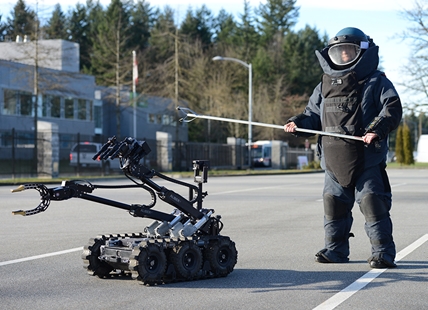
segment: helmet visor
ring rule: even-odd
[[[347,65],[358,59],[359,56],[361,52],[361,48],[357,45],[352,43],[340,43],[329,48],[328,53],[329,56],[331,60],[335,65],[342,66]]]

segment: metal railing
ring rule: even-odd
[[[171,166],[173,171],[187,171],[192,169],[192,162],[196,159],[210,161],[210,169],[248,169],[248,153],[247,146],[243,145],[235,145],[216,143],[178,142],[173,142],[170,148],[170,152]],[[0,132],[0,178],[10,178],[33,177],[40,176],[37,171],[37,160],[34,150],[34,134],[30,132],[21,132],[14,130]],[[72,146],[76,143],[85,141],[102,143],[107,141],[107,137],[95,136],[87,136],[75,134],[63,135],[59,134],[59,176],[71,176],[83,174],[104,174],[102,168],[82,169],[78,169],[70,165],[70,153]],[[311,150],[306,150],[302,148],[293,148],[289,147],[285,144],[281,147],[282,159],[281,169],[293,169],[298,168],[298,156],[307,156],[308,163],[314,160],[314,152]],[[159,168],[159,160],[158,156],[159,148],[166,147],[154,140],[146,140],[152,151],[143,159],[145,166],[158,170]],[[38,145],[41,145],[43,141],[38,138]],[[111,171],[110,173],[120,173],[120,171]]]

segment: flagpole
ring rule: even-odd
[[[132,81],[133,101],[133,137],[137,139],[137,105],[136,84],[138,77],[138,70],[136,56],[136,52],[132,50],[133,60],[133,77]]]

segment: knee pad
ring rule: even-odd
[[[360,209],[363,214],[365,218],[366,222],[374,222],[379,221],[385,218],[389,217],[389,213],[390,207],[388,203],[381,199],[378,195],[372,194],[366,194],[361,200]]]
[[[328,194],[324,194],[323,198],[324,206],[324,213],[327,220],[336,220],[340,219],[347,218],[352,208],[352,206],[340,200],[336,197],[332,195]]]

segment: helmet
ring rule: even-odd
[[[351,27],[347,27],[339,31],[334,37],[329,40],[328,45],[328,55],[332,63],[339,68],[345,68],[349,67],[355,63],[369,46],[370,39],[359,29]]]

